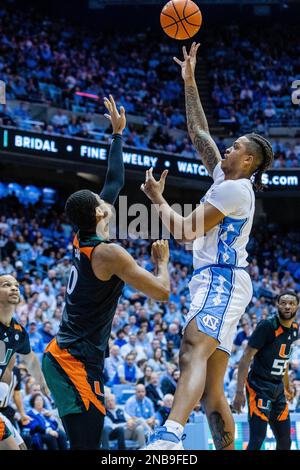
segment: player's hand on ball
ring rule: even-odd
[[[169,245],[167,240],[158,240],[152,244],[152,248],[151,251],[152,257],[157,264],[160,263],[168,263],[169,259]]]
[[[165,183],[168,172],[168,170],[164,170],[158,182],[153,176],[153,168],[151,167],[150,169],[146,171],[146,174],[145,183],[141,185],[141,189],[148,197],[151,201],[157,197],[162,195],[165,187]]]
[[[244,408],[246,401],[245,395],[244,392],[236,392],[232,405],[232,407],[238,414],[241,413],[243,408]]]
[[[192,79],[194,78],[196,63],[197,52],[200,45],[199,43],[193,42],[192,46],[191,46],[189,54],[187,53],[185,45],[183,48],[183,52],[184,60],[182,61],[175,57],[173,57],[174,61],[181,66],[181,68],[182,76],[183,80]]]
[[[109,114],[104,114],[105,117],[111,122],[113,129],[113,133],[116,134],[116,133],[121,134],[126,126],[126,118],[125,109],[122,105],[120,108],[120,113],[118,110],[115,103],[114,99],[112,95],[109,95],[109,99],[105,97],[104,100],[104,104]]]

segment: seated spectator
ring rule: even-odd
[[[150,344],[145,332],[143,329],[139,329],[137,333],[137,346],[139,346],[142,348],[146,355],[147,357],[147,352],[149,348]]]
[[[44,350],[46,347],[54,337],[54,336],[52,332],[52,322],[48,321],[47,321],[45,322],[44,322],[42,327],[38,330],[38,332],[41,336],[44,344]]]
[[[37,384],[35,380],[32,376],[30,376],[26,384],[26,394],[23,401],[25,411],[28,412],[30,408],[30,402],[31,398],[37,394],[39,394],[43,396],[43,397],[44,403],[44,408],[48,410],[50,412],[52,411],[52,407],[48,397],[46,397],[41,393],[41,389],[40,384]]]
[[[146,386],[151,383],[151,377],[153,370],[151,366],[150,367],[146,361],[144,365],[141,369],[141,370],[144,375],[138,380],[137,384],[142,384]]]
[[[115,397],[114,395],[110,394],[105,398],[106,408],[106,413],[102,436],[102,449],[109,449],[109,440],[117,439],[118,443],[118,450],[126,450],[126,445],[125,440],[132,440],[137,441],[138,447],[139,449],[145,445],[145,437],[143,424],[139,424],[139,420],[129,416],[119,407],[117,407]]]
[[[65,450],[68,448],[67,443],[66,433],[59,428],[58,423],[53,417],[49,416],[49,412],[44,407],[44,400],[41,394],[35,394],[30,400],[30,409],[28,412],[28,416],[32,419],[26,426],[30,431],[33,449],[38,450],[42,450],[45,444],[48,450]]]
[[[189,418],[188,422],[195,422],[195,418],[204,414],[204,411],[201,406],[201,403],[197,404],[196,404],[191,413]]]
[[[135,363],[135,354],[129,353],[126,357],[122,364],[118,366],[116,374],[113,381],[114,384],[136,384],[138,380],[141,376],[141,372]]]
[[[128,319],[129,329],[130,334],[136,335],[139,329],[139,327],[137,325],[137,318],[135,314],[131,314],[133,315],[129,315]]]
[[[177,383],[179,379],[180,373],[179,369],[174,365],[169,364],[167,368],[167,374],[162,375],[161,380],[161,389],[164,395],[166,394],[170,394],[174,395],[176,390]]]
[[[181,336],[179,333],[179,329],[177,324],[173,323],[172,322],[169,326],[168,331],[166,334],[166,337],[167,341],[173,341],[175,349],[179,350],[180,348],[181,340]]]
[[[167,342],[167,346],[165,352],[166,361],[168,362],[172,362],[176,359],[176,355],[173,341],[172,340],[168,340]]]
[[[135,353],[136,355],[136,360],[138,361],[141,359],[146,359],[147,357],[145,352],[143,348],[137,344],[137,335],[130,332],[129,337],[129,342],[123,346],[121,348],[121,355],[123,358],[130,353]]]
[[[162,407],[161,405],[156,413],[156,418],[160,426],[163,425],[168,418],[173,404],[174,398],[174,396],[170,394],[166,394],[163,398]]]
[[[116,334],[117,337],[113,344],[115,344],[120,348],[125,345],[127,344],[127,342],[125,338],[126,335],[124,329],[122,328],[118,330]]]
[[[154,372],[160,373],[165,372],[166,368],[166,361],[163,355],[163,352],[161,348],[156,348],[153,354],[153,358],[150,358],[148,362],[148,366],[149,364],[153,369]]]
[[[130,397],[127,401],[125,405],[125,412],[131,417],[140,419],[145,431],[149,431],[152,427],[153,428],[156,422],[155,416],[155,412],[154,407],[152,402],[146,395],[146,390],[144,385],[138,384],[136,387],[136,392],[134,396]]]
[[[110,381],[112,381],[114,378],[117,372],[119,366],[123,364],[123,360],[120,354],[120,347],[114,344],[110,349],[110,355],[105,360],[105,368]]]
[[[159,377],[157,373],[156,372],[152,372],[151,377],[151,382],[146,387],[146,396],[151,399],[152,402],[154,406],[155,411],[159,411],[158,410],[162,405],[163,407],[163,397],[164,395],[159,384]]]
[[[54,126],[59,128],[60,127],[67,126],[69,123],[69,119],[67,115],[65,114],[63,114],[62,110],[58,109],[56,113],[57,114],[54,114],[51,121]]]
[[[45,347],[42,336],[41,335],[37,330],[37,323],[33,320],[29,325],[28,332],[31,348],[32,350],[36,355],[39,359],[41,362],[42,357]]]
[[[251,323],[249,319],[248,315],[243,315],[243,316],[240,323],[242,330],[238,332],[234,340],[233,347],[233,352],[238,348],[241,346],[244,341],[249,339],[251,335],[253,330],[252,329]]]

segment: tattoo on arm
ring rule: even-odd
[[[218,412],[213,412],[208,416],[208,420],[212,435],[216,449],[217,450],[221,450],[229,446],[233,442],[234,438],[231,432],[225,430],[225,423],[220,413]]]
[[[186,85],[185,88],[186,108],[187,122],[189,134],[194,145],[209,173],[212,174],[215,167],[221,159],[221,156],[216,144],[210,135],[207,120],[201,103],[196,84],[192,85]]]

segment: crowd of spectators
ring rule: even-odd
[[[259,133],[268,135],[269,126],[282,126],[295,127],[299,126],[300,112],[300,107],[292,104],[292,85],[299,75],[299,45],[297,27],[292,25],[284,29],[280,24],[272,23],[261,28],[243,25],[229,25],[219,30],[214,30],[207,40],[207,66],[212,89],[212,96],[214,107],[217,111],[217,117],[222,123],[226,124],[232,135],[255,130]]]
[[[0,124],[17,126],[23,129],[105,141],[109,139],[105,127],[94,122],[93,113],[103,114],[103,97],[112,92],[118,103],[126,108],[127,114],[143,117],[139,125],[131,123],[125,133],[125,144],[135,147],[177,153],[190,159],[197,156],[186,134],[186,124],[183,93],[178,67],[171,58],[178,53],[177,43],[168,41],[150,29],[133,35],[87,31],[83,27],[79,30],[62,19],[40,18],[37,12],[31,10],[15,12],[8,6],[0,8],[0,78],[6,82],[8,105],[0,107]],[[296,31],[292,27],[287,31],[275,26],[258,31],[240,26],[229,26],[217,31],[207,31],[205,44],[201,52],[201,60],[205,63],[212,86],[212,101],[217,113],[216,117],[232,136],[254,130],[267,135],[270,126],[295,126],[300,120],[300,107],[291,103],[291,86],[296,77],[299,66],[299,48]],[[275,141],[276,155],[274,168],[294,168],[300,166],[300,142],[284,143]],[[33,119],[29,102],[47,104],[58,108],[48,121]],[[97,99],[83,97],[77,92],[83,92],[95,95]],[[11,100],[22,100],[16,107],[10,107]],[[72,111],[69,116],[64,110]]]
[[[110,357],[106,359],[104,374],[106,387],[108,414],[105,420],[103,447],[111,445],[121,448],[143,445],[146,431],[165,420],[170,410],[178,378],[180,374],[178,360],[182,329],[190,302],[188,285],[192,269],[192,253],[174,241],[170,241],[171,253],[169,268],[172,291],[169,302],[161,303],[152,300],[129,286],[125,286],[114,317],[109,345]],[[43,351],[58,329],[62,313],[66,285],[71,267],[72,230],[58,207],[51,208],[41,205],[23,207],[14,196],[1,201],[0,230],[0,273],[14,273],[20,284],[22,300],[16,309],[16,318],[28,331],[33,351],[41,358]],[[248,339],[257,323],[275,313],[275,297],[283,289],[300,290],[300,234],[292,231],[287,232],[275,225],[264,225],[264,231],[255,226],[249,245],[249,271],[253,284],[253,298],[238,327],[224,385],[228,401],[232,400],[236,386],[237,367]],[[19,390],[22,390],[24,410],[16,414],[27,440],[31,439],[32,448],[67,448],[66,438],[58,418],[47,399],[42,396],[39,386],[20,363],[19,368]],[[140,265],[149,270],[153,269],[150,253],[150,240],[125,240],[120,242],[133,255]],[[297,391],[291,408],[300,411],[300,344],[294,348],[290,363],[290,379]],[[198,405],[193,413],[201,413]]]
[[[171,135],[166,129],[161,126],[157,127],[154,132],[150,132],[146,125],[139,126],[129,123],[127,127],[124,131],[124,141],[125,145],[142,149],[151,149],[180,155],[186,158],[199,158],[196,151],[189,138],[186,134]],[[97,127],[93,121],[93,117],[90,113],[83,117],[74,115],[70,120],[68,115],[59,109],[53,116],[50,124],[45,127],[45,131],[49,134],[56,135],[71,136],[110,143],[111,135],[106,129]],[[300,139],[284,139],[274,138],[270,139],[272,144],[274,153],[273,169],[288,168],[300,168]],[[44,131],[41,125],[35,123],[30,113],[30,104],[25,102],[21,102],[13,109],[8,105],[4,106],[0,104],[0,123],[15,126],[24,130],[30,130],[40,133]],[[222,156],[227,148],[224,138],[214,138]],[[1,115],[1,108],[3,112]]]

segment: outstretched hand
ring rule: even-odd
[[[184,81],[185,80],[194,78],[195,71],[197,58],[197,52],[200,45],[200,43],[193,42],[192,46],[191,46],[189,54],[188,54],[185,46],[183,46],[183,52],[184,60],[182,61],[177,58],[178,57],[173,57],[174,61],[181,66],[182,77]]]
[[[146,171],[146,174],[145,183],[141,185],[141,190],[146,194],[149,199],[153,201],[156,198],[162,195],[164,190],[166,178],[168,173],[168,170],[164,170],[159,180],[157,182],[153,176],[153,168],[151,167],[150,169]]]
[[[104,114],[105,117],[111,122],[113,129],[113,133],[116,134],[116,133],[121,134],[126,126],[126,119],[125,110],[123,106],[120,107],[120,113],[118,110],[115,103],[114,99],[112,95],[109,95],[109,99],[105,97],[104,100],[104,104],[109,114]]]

